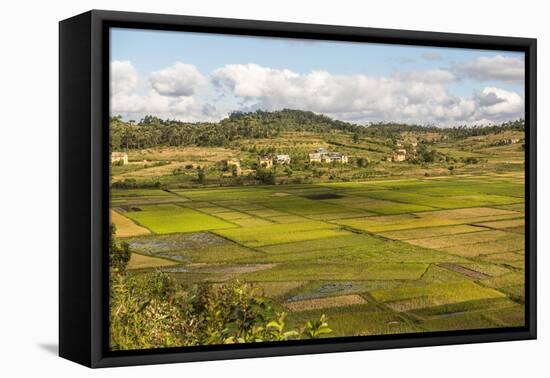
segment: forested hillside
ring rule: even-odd
[[[142,149],[161,145],[168,146],[195,146],[228,147],[232,142],[242,139],[274,138],[286,131],[326,133],[334,133],[341,132],[355,134],[359,137],[364,136],[387,138],[392,138],[403,132],[428,132],[440,134],[450,139],[457,139],[473,136],[490,134],[508,130],[524,130],[524,123],[522,119],[496,126],[488,126],[441,128],[434,126],[411,125],[392,123],[380,123],[367,126],[363,126],[332,119],[326,116],[307,111],[285,109],[273,112],[259,111],[246,113],[236,112],[217,123],[188,123],[175,120],[165,120],[152,116],[146,116],[138,122],[132,121],[124,122],[120,116],[111,118],[110,123],[111,148],[115,150]]]

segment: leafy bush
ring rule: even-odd
[[[271,185],[275,184],[276,180],[275,181],[275,176],[272,170],[262,168],[258,168],[256,172],[256,174],[255,178],[259,181],[264,184]]]
[[[238,281],[217,285],[202,284],[185,287],[175,281],[170,275],[160,272],[137,274],[130,274],[125,271],[131,256],[131,251],[128,244],[117,244],[115,237],[115,227],[111,224],[109,257],[110,267],[110,346],[112,350],[126,350],[216,344],[246,343],[320,337],[331,332],[324,315],[317,320],[308,321],[301,329],[287,330],[285,323],[286,313],[277,311],[270,301],[262,296],[258,289],[249,284]]]
[[[289,340],[305,338],[317,338],[332,332],[323,314],[318,320],[308,321],[302,329],[287,330],[285,322],[286,313],[276,311],[270,302],[261,296],[254,286],[237,281],[219,285],[195,285],[185,290],[167,274],[158,272],[137,275],[111,274],[110,319],[110,347],[115,350],[120,350],[218,344],[246,343]]]

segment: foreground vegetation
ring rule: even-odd
[[[131,254],[128,244],[118,245],[112,241],[110,252],[110,346],[112,350],[124,350],[203,345],[280,341],[304,338],[316,338],[331,332],[323,314],[318,320],[307,321],[301,329],[287,329],[285,323],[286,313],[278,311],[261,294],[254,286],[237,281],[217,286],[203,284],[186,287],[177,282],[169,275],[160,271],[137,275],[126,274],[126,270]],[[111,236],[114,241],[115,228],[113,226]]]

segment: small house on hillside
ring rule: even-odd
[[[347,155],[335,152],[330,152],[323,148],[317,148],[314,153],[309,154],[309,162],[328,163],[332,163],[334,162],[343,164],[348,163],[348,159]]]
[[[407,156],[407,151],[404,149],[397,149],[394,153],[392,159],[393,161],[398,162],[405,161]]]
[[[290,164],[291,160],[290,156],[286,154],[281,154],[283,155],[276,155],[275,160],[276,164],[281,165]]]
[[[123,166],[124,165],[128,164],[128,157],[127,153],[123,152],[112,152],[111,155],[111,164],[118,162],[122,162]]]
[[[226,161],[227,168],[231,171],[234,172],[234,175],[239,176],[241,175],[241,168],[240,161],[237,159],[231,159]]]
[[[271,157],[267,156],[261,156],[259,157],[258,158],[258,164],[260,167],[267,168],[267,169],[272,168],[273,164],[273,161]]]

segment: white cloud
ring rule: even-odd
[[[493,87],[486,87],[479,91],[474,97],[477,107],[477,118],[485,118],[497,120],[506,120],[506,119],[522,117],[524,114],[524,99],[517,93]]]
[[[138,81],[138,75],[135,69],[129,61],[113,61],[110,65],[111,82],[110,89],[111,95],[125,94],[132,93],[136,88]]]
[[[160,71],[156,71],[151,73],[150,79],[153,89],[162,95],[171,96],[191,96],[202,86],[206,83],[206,79],[204,77],[194,65],[177,62],[173,65]]]
[[[140,78],[130,62],[112,62],[111,114],[122,114],[126,118],[139,119],[147,114],[187,121],[217,121],[233,110],[278,110],[284,108],[309,110],[343,120],[360,123],[384,121],[393,121],[444,126],[467,124],[498,122],[524,116],[524,99],[520,94],[495,87],[485,87],[468,96],[453,95],[448,87],[458,79],[452,72],[442,69],[394,73],[390,76],[374,76],[363,74],[337,75],[324,71],[312,71],[308,73],[297,73],[287,69],[275,69],[253,64],[230,64],[214,70],[207,81],[194,66],[180,63],[153,73],[147,81]]]
[[[432,69],[430,70],[416,71],[401,73],[397,73],[393,76],[398,79],[411,82],[436,83],[444,83],[453,81],[457,79],[455,75],[451,72],[446,70],[440,69]]]
[[[333,117],[354,122],[385,121],[395,121],[425,124],[451,125],[469,123],[474,123],[481,119],[499,120],[506,116],[521,114],[523,101],[522,97],[515,93],[493,88],[487,88],[468,98],[453,95],[448,91],[448,84],[456,79],[454,74],[445,70],[432,70],[403,73],[397,73],[389,77],[376,77],[362,74],[354,75],[334,75],[324,71],[314,71],[304,74],[300,74],[287,70],[272,69],[254,64],[239,65],[233,64],[217,69],[212,75],[215,84],[223,90],[229,90],[236,96],[243,99],[249,108],[273,110],[284,108],[304,109],[326,114]],[[487,103],[493,97],[500,99],[498,104]]]
[[[509,82],[523,82],[525,74],[524,59],[499,55],[496,55],[491,57],[481,57],[475,60],[459,64],[456,68],[459,73],[477,80],[485,81],[494,80]]]
[[[194,66],[178,63],[166,69],[153,73],[149,81],[141,79],[136,70],[129,61],[113,61],[111,65],[111,114],[120,115],[137,120],[148,114],[155,115],[162,118],[180,119],[186,121],[216,121],[221,118],[221,114],[216,113],[216,107],[206,104],[197,96],[193,96],[196,90],[208,82]]]

